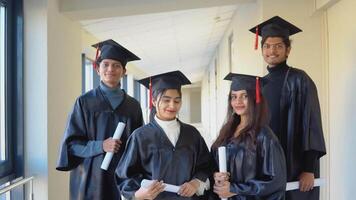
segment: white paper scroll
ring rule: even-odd
[[[226,147],[222,146],[218,148],[218,152],[219,166],[219,171],[222,172],[227,172],[227,167],[226,152]],[[227,198],[220,198],[223,200],[227,200]]]
[[[178,192],[180,188],[180,186],[173,185],[164,183],[165,186],[164,191],[168,192],[177,193],[178,193]],[[146,179],[142,180],[141,185],[142,187],[147,188],[153,183],[153,180],[149,180]]]
[[[286,187],[286,191],[294,190],[299,189],[299,182],[297,181],[293,182],[288,182]],[[323,186],[324,186],[326,182],[324,178],[318,178],[314,180],[314,187]]]
[[[115,131],[112,138],[115,139],[120,139],[124,130],[124,129],[126,125],[125,123],[121,122],[119,122]],[[102,163],[101,167],[102,168],[100,169],[107,170],[114,154],[113,152],[107,152]]]

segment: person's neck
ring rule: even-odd
[[[236,128],[234,135],[234,137],[238,137],[240,134],[241,130],[245,128],[247,125],[247,117],[245,115],[241,115],[240,118],[240,122]]]
[[[117,84],[113,84],[105,83],[102,81],[100,81],[100,85],[101,85],[103,89],[105,89],[109,91],[111,91],[115,90],[120,89],[120,82]]]
[[[275,65],[269,65],[268,64],[267,69],[269,72],[273,72],[278,71],[286,67],[287,66],[286,61],[286,60],[282,62]]]
[[[161,117],[156,114],[155,117],[157,121],[165,122],[169,122],[176,121],[176,118],[170,119],[165,119]]]
[[[241,115],[241,119],[239,125],[237,125],[241,128],[242,128],[246,127],[247,123],[247,117],[245,115]]]

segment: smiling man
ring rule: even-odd
[[[325,144],[322,129],[320,109],[316,86],[310,77],[302,70],[291,67],[287,65],[287,59],[291,50],[291,44],[289,36],[302,31],[298,28],[280,17],[276,16],[250,29],[250,31],[261,36],[262,54],[265,61],[268,64],[267,69],[269,73],[264,78],[265,84],[263,88],[263,93],[268,103],[270,114],[270,126],[279,139],[284,150],[287,164],[287,181],[299,181],[300,190],[286,192],[286,200],[315,200],[319,199],[319,188],[314,188],[314,179],[319,176],[319,158],[326,154]]]
[[[138,57],[111,39],[92,45],[101,52],[99,57],[95,60],[95,69],[100,77],[100,86],[84,94],[77,98],[72,112],[69,117],[62,144],[58,164],[56,169],[63,171],[71,171],[70,178],[70,200],[77,200],[92,199],[99,200],[114,199],[119,200],[120,196],[115,177],[115,171],[124,149],[127,139],[132,132],[143,124],[142,113],[139,102],[125,93],[120,87],[120,80],[125,75],[127,62],[140,59]],[[126,125],[121,140],[111,138],[119,122],[124,122]],[[114,156],[107,170],[102,170],[100,167],[106,152],[113,152]]]

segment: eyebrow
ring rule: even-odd
[[[285,44],[283,42],[273,43],[269,43],[265,42],[264,44],[270,45],[283,44]]]
[[[166,96],[162,96],[162,98],[168,99],[172,99],[174,97]],[[176,97],[173,99],[181,99],[181,97]]]

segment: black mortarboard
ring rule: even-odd
[[[269,19],[250,29],[249,31],[256,34],[256,40],[255,49],[257,49],[258,41],[258,35],[263,37],[261,38],[270,37],[282,37],[287,38],[292,35],[302,31],[302,30],[297,27],[289,22],[278,16],[275,16]]]
[[[149,89],[149,98],[150,96],[149,103],[149,107],[151,110],[152,106],[152,92],[156,90],[163,89],[180,89],[182,85],[192,84],[191,83],[187,77],[181,72],[177,70],[178,71],[174,71],[160,74],[148,77],[145,78],[138,81],[140,83]]]
[[[131,52],[127,49],[111,39],[110,39],[98,43],[91,46],[98,49],[97,50],[100,50],[100,55],[98,55],[98,51],[97,52],[96,59],[96,63],[100,63],[103,59],[111,59],[115,60],[120,61],[123,66],[125,67],[128,61],[140,60],[140,58]]]
[[[174,71],[160,74],[152,76],[139,80],[138,82],[145,86],[145,87],[149,89],[150,87],[149,85],[151,80],[152,85],[152,89],[153,91],[159,89],[180,89],[182,85],[192,84],[191,83],[187,77],[180,71],[176,70],[178,71]]]
[[[256,103],[259,103],[260,101],[260,82],[261,78],[257,76],[246,75],[244,74],[229,73],[227,76],[225,76],[224,80],[230,80],[232,81],[231,86],[231,90],[235,91],[244,90],[255,90],[256,92]]]

